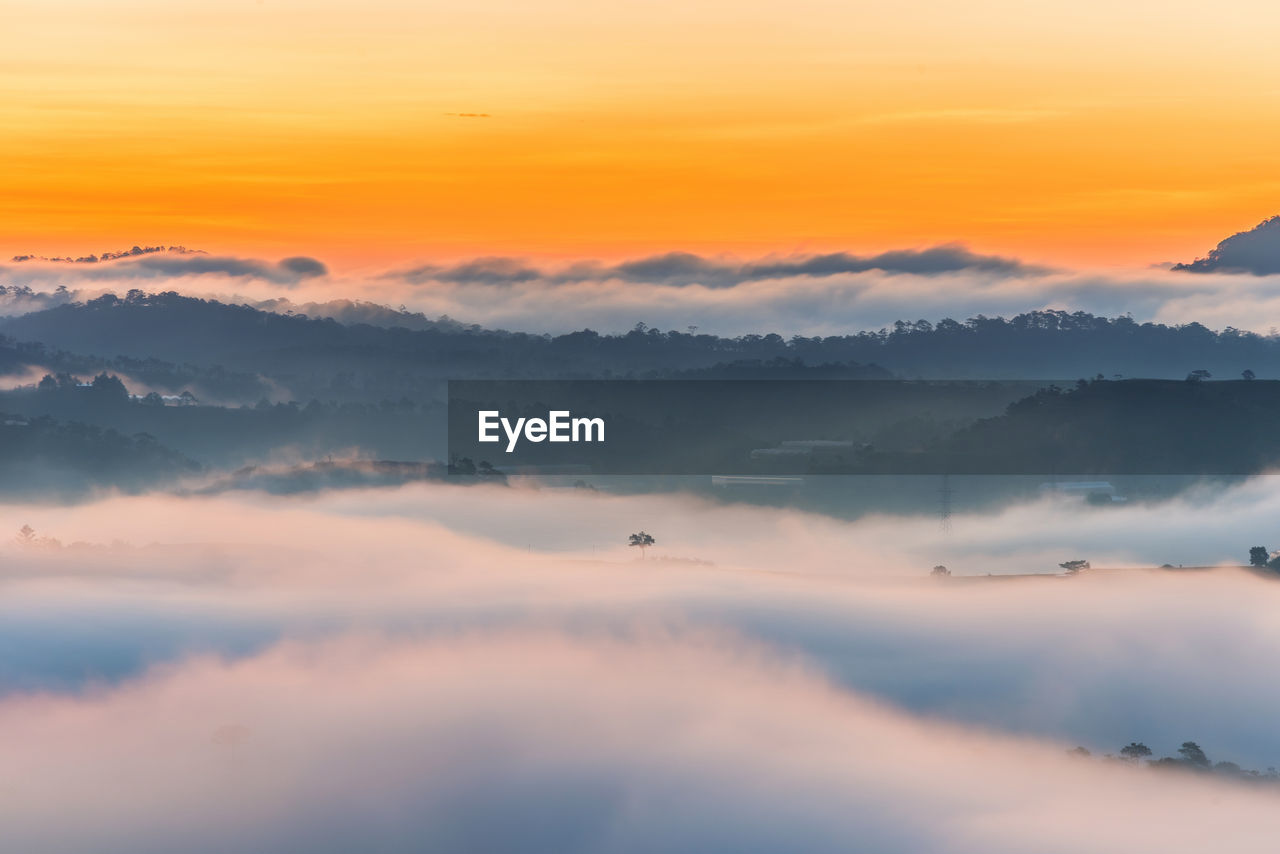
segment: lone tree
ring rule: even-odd
[[[1089,569],[1091,564],[1086,560],[1069,560],[1059,564],[1060,567],[1064,569],[1069,573],[1076,573],[1083,569]]]
[[[950,570],[944,565],[936,565],[931,572],[931,576],[940,577],[950,576],[951,574]]]
[[[1267,548],[1263,546],[1255,546],[1250,548],[1249,557],[1250,566],[1261,567],[1265,567],[1269,559],[1269,553]]]
[[[1212,374],[1208,370],[1202,369],[1197,369],[1192,371],[1187,375],[1186,380],[1188,382],[1199,382],[1211,378]]]
[[[640,548],[643,560],[646,548],[653,545],[656,543],[655,538],[643,531],[629,535],[629,546]]]
[[[1250,369],[1245,369],[1241,375],[1243,379],[1247,381],[1251,381],[1255,379],[1256,375],[1254,371]]]
[[[1152,755],[1152,750],[1143,743],[1131,742],[1120,750],[1120,755],[1126,759],[1135,762]]]
[[[24,524],[18,533],[17,540],[18,544],[24,546],[29,546],[35,544],[35,531],[29,524]]]

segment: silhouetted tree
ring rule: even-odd
[[[96,376],[91,383],[91,388],[94,393],[102,397],[120,400],[126,400],[128,396],[127,388],[117,376],[108,374],[104,372]]]
[[[932,568],[930,576],[941,577],[950,576],[951,574],[950,570],[945,565],[938,565]]]
[[[1255,546],[1250,548],[1249,557],[1250,566],[1263,567],[1267,565],[1269,558],[1269,552],[1267,548],[1263,546]]]
[[[1251,381],[1255,379],[1256,375],[1254,371],[1250,369],[1245,369],[1241,375],[1243,379],[1247,381]]]
[[[1124,758],[1135,762],[1152,755],[1151,749],[1142,743],[1136,742],[1132,742],[1121,749],[1120,754]]]
[[[1203,768],[1209,767],[1209,759],[1197,743],[1189,741],[1182,743],[1178,751],[1184,762],[1190,765]]]
[[[24,524],[18,534],[17,541],[20,545],[29,546],[35,544],[35,531],[29,524]]]
[[[1199,382],[1211,378],[1212,374],[1208,370],[1202,369],[1192,370],[1185,379],[1189,382]]]
[[[633,547],[637,547],[641,549],[642,559],[645,555],[645,550],[656,542],[655,538],[643,531],[631,534],[629,538],[629,546]]]

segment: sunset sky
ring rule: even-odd
[[[1020,0],[645,2],[326,0],[17,1],[0,11],[6,46],[0,67],[0,252],[79,255],[157,242],[272,257],[307,253],[342,268],[494,254],[552,258],[618,257],[671,249],[751,255],[844,249],[862,251],[960,240],[978,249],[1063,265],[1138,265],[1201,255],[1223,237],[1280,211],[1280,54],[1273,49],[1280,8],[1271,2]]]

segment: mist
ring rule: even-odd
[[[852,521],[676,494],[624,496],[589,491],[429,484],[288,498],[245,492],[207,497],[107,496],[76,506],[0,506],[0,525],[35,529],[34,543],[0,547],[1,719],[7,837],[45,850],[168,851],[180,837],[207,851],[249,844],[342,851],[375,833],[389,850],[454,849],[465,841],[530,850],[845,850],[857,839],[860,850],[1116,850],[1156,839],[1172,850],[1202,850],[1211,838],[1235,850],[1260,850],[1276,819],[1271,789],[1066,755],[1075,744],[1102,754],[1139,739],[1163,756],[1194,739],[1214,758],[1257,769],[1280,763],[1280,740],[1271,721],[1280,690],[1268,676],[1280,630],[1280,582],[1241,570],[1157,571],[1160,562],[1238,565],[1278,517],[1280,487],[1267,477],[1103,511],[1047,497],[991,513],[956,513],[947,532],[933,515],[872,515]],[[1056,563],[1076,556],[1108,568],[1061,578]],[[659,540],[643,559],[623,543],[639,527]],[[926,577],[939,561],[954,571],[948,580]],[[51,820],[65,809],[79,814],[74,827]],[[126,791],[108,785],[120,773],[132,780]]]
[[[1264,851],[1277,827],[1272,794],[1220,783],[1080,763],[1053,747],[916,720],[840,690],[793,662],[709,637],[577,640],[541,632],[388,644],[360,637],[318,646],[285,645],[236,664],[203,658],[87,702],[34,697],[0,706],[6,733],[6,839],[46,851],[217,851],[246,846],[344,852],[376,840],[380,850],[693,851],[1052,851],[1199,850],[1223,844],[1236,851]],[[78,815],[74,824],[56,820],[69,809]],[[113,784],[127,767],[128,787]]]
[[[407,269],[332,271],[308,268],[306,276],[294,275],[286,263],[247,259],[202,259],[199,273],[188,270],[181,258],[165,266],[151,256],[144,271],[133,261],[81,265],[29,263],[0,268],[6,281],[40,290],[64,285],[71,294],[13,294],[0,300],[0,315],[18,314],[108,292],[175,290],[183,294],[344,319],[342,301],[358,300],[481,326],[555,335],[589,327],[603,333],[625,332],[641,322],[651,327],[732,336],[773,332],[784,335],[831,335],[889,326],[899,320],[1010,316],[1026,311],[1061,309],[1177,325],[1196,322],[1218,329],[1232,327],[1264,333],[1280,325],[1280,276],[1210,272],[1194,274],[1159,265],[1141,269],[1049,269],[952,248],[962,260],[923,273],[920,264],[890,266],[818,265],[811,259],[699,259],[672,267],[666,256],[610,265],[588,260],[547,269],[518,259],[483,259],[450,265],[429,264]],[[883,254],[925,257],[948,247]]]

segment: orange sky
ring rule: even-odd
[[[675,249],[742,254],[845,249],[857,252],[962,239],[976,249],[1065,264],[1139,264],[1201,255],[1223,237],[1280,211],[1280,53],[1274,50],[1280,6],[1261,2],[1026,0],[643,2],[326,0],[52,0],[16,0],[0,11],[6,46],[0,65],[0,253],[84,254],[148,243],[178,243],[211,251],[267,256],[312,254],[340,267],[487,254],[612,257]]]

